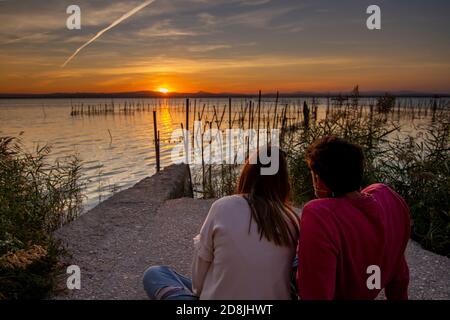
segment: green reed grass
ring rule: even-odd
[[[0,137],[0,297],[9,299],[30,298],[44,298],[51,290],[53,286],[53,276],[58,256],[63,252],[62,248],[52,235],[54,231],[64,224],[76,218],[80,214],[82,199],[82,186],[80,182],[80,160],[76,157],[71,157],[50,163],[49,158],[51,150],[48,146],[37,148],[35,152],[30,153],[24,150],[19,140],[9,137]],[[21,267],[13,267],[9,264],[4,263],[7,257],[15,254],[23,256],[32,247],[37,246],[47,253]]]

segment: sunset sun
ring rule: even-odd
[[[171,91],[167,88],[163,87],[159,88],[156,90],[161,93],[166,94],[170,92]]]

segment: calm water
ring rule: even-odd
[[[83,164],[83,178],[86,185],[84,209],[87,210],[117,191],[131,186],[140,180],[155,173],[155,153],[153,137],[153,121],[152,110],[157,110],[158,128],[161,140],[161,163],[164,168],[171,164],[171,150],[178,141],[169,141],[173,130],[180,128],[180,124],[185,122],[185,99],[115,99],[114,104],[117,109],[132,105],[141,109],[131,114],[119,113],[104,115],[83,115],[71,116],[72,107],[81,108],[86,111],[89,105],[98,107],[113,103],[104,99],[82,99],[72,100],[68,99],[30,100],[0,100],[0,136],[17,136],[22,132],[22,142],[28,151],[33,151],[37,146],[50,145],[52,149],[51,160],[75,154],[79,156]],[[197,114],[203,112],[204,118],[213,119],[215,107],[216,119],[223,119],[223,127],[228,125],[228,114],[224,112],[229,99],[198,99],[191,101],[191,122],[195,108]],[[294,108],[292,112],[296,113],[295,108],[301,105],[304,99],[289,99],[280,102],[278,112],[281,112],[282,105],[287,103]],[[233,119],[236,112],[242,111],[246,101],[241,99],[233,99]],[[322,118],[325,114],[326,98],[319,101],[318,118]],[[270,107],[273,111],[274,100],[264,102],[263,107]],[[406,130],[415,130],[406,124]],[[415,121],[423,122],[429,120],[423,119]]]

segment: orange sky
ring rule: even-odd
[[[450,24],[445,14],[450,7],[449,2],[435,1],[435,6],[423,2],[401,0],[382,6],[383,18],[382,30],[370,31],[365,27],[367,0],[356,1],[344,8],[334,2],[320,0],[310,1],[277,0],[216,0],[207,2],[196,0],[162,0],[156,1],[106,33],[79,53],[65,68],[60,67],[73,52],[101,30],[143,1],[137,0],[114,2],[103,0],[78,0],[82,13],[82,30],[68,30],[65,26],[67,1],[40,1],[0,1],[0,93],[99,92],[157,90],[162,87],[178,92],[221,92],[254,93],[261,89],[265,92],[328,91],[348,91],[358,83],[362,91],[380,90],[387,91],[409,90],[449,93],[450,89],[450,44],[448,34]],[[402,9],[407,3],[408,13]]]

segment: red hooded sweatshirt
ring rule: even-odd
[[[409,272],[404,254],[410,235],[410,220],[409,209],[405,201],[395,192],[384,184],[374,184],[363,190],[361,198],[351,198],[347,197],[319,199],[311,201],[304,206],[300,222],[300,235],[298,249],[299,265],[297,275],[297,281],[299,297],[306,300],[357,299],[375,299],[381,290],[373,287],[377,283],[372,276],[376,274],[372,266],[379,267],[380,289],[385,288],[386,299],[408,299]]]

